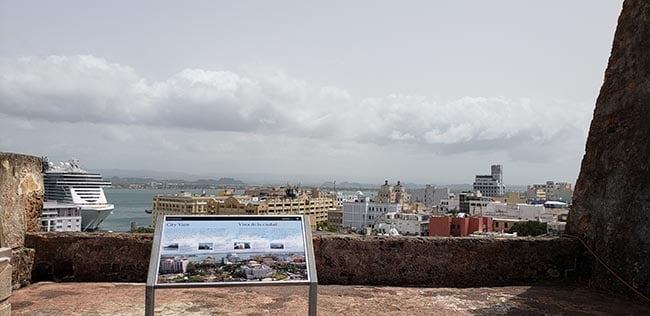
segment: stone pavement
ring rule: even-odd
[[[540,286],[518,286],[475,288],[417,288],[325,285],[319,286],[318,315],[521,315],[650,315],[650,306],[614,298],[579,287],[558,285]],[[174,289],[156,290],[156,315],[306,315],[308,287],[304,286],[287,286],[283,287],[246,287]],[[57,283],[41,282],[16,291],[11,298],[13,315],[144,315],[144,283]]]

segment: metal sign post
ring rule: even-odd
[[[309,285],[309,316],[317,316],[317,276],[309,218],[305,215],[266,215],[262,216],[250,215],[244,216],[168,215],[157,219],[152,248],[145,294],[145,316],[154,316],[155,290],[159,288],[228,287],[244,286]],[[193,267],[198,264],[207,265],[214,273],[207,277],[203,274],[195,274]]]

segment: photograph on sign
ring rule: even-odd
[[[305,237],[303,224],[301,216],[166,216],[162,226],[156,284],[193,284],[276,282],[309,282]]]

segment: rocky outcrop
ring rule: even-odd
[[[650,0],[625,0],[619,19],[608,66],[592,120],[579,178],[575,187],[573,208],[569,216],[568,231],[583,238],[588,246],[613,270],[634,287],[646,295],[650,295]],[[593,261],[590,272],[591,284],[597,287],[623,293],[631,293],[621,282],[615,279],[599,264]]]
[[[574,239],[552,238],[485,239],[459,238],[373,237],[334,236],[318,236],[313,238],[319,283],[324,284],[394,285],[407,286],[446,286],[459,287],[515,284],[543,280],[562,280],[575,269],[575,254],[579,246]],[[152,234],[108,233],[31,233],[26,235],[26,245],[36,250],[32,282],[44,281],[144,282],[147,274],[152,241]]]

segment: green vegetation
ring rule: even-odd
[[[278,280],[283,280],[288,278],[288,276],[284,274],[276,272],[274,272],[272,276],[273,279]]]
[[[509,231],[510,233],[517,232],[517,236],[536,236],[548,233],[547,232],[547,224],[536,221],[526,221],[528,222],[518,223],[514,224]]]
[[[316,226],[317,226],[317,230],[320,231],[338,232],[338,229],[334,227],[329,227],[327,222],[325,221],[320,221],[322,222],[318,222]]]
[[[154,228],[148,227],[139,227],[133,232],[136,233],[154,233]]]

